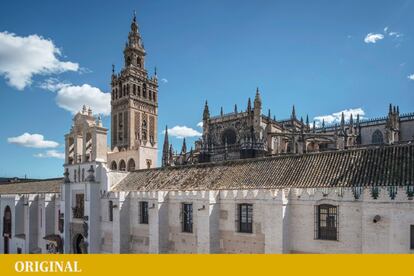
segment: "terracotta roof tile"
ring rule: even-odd
[[[47,179],[38,181],[22,182],[18,182],[10,184],[6,184],[0,185],[0,194],[25,194],[48,193],[60,193],[60,186],[63,182],[63,178],[58,178],[56,179]]]
[[[410,144],[390,146],[380,146],[372,148],[366,148],[299,155],[292,155],[254,159],[249,159],[216,163],[210,163],[176,167],[170,167],[136,171],[131,173],[112,189],[116,191],[144,191],[167,190],[210,190],[233,189],[267,189],[293,187],[303,188],[324,187],[342,187],[380,185],[414,185],[414,145]]]

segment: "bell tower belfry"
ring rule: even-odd
[[[148,77],[148,73],[145,67],[145,58],[146,54],[138,26],[135,13],[134,13],[127,41],[124,50],[124,66],[118,75],[112,67],[111,89],[111,152],[108,153],[108,165],[111,170],[132,171],[138,169],[142,169],[155,167],[157,163],[157,131],[158,109],[158,83],[156,71],[152,77]]]

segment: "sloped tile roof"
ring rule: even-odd
[[[55,179],[47,179],[38,181],[20,182],[13,183],[9,184],[4,184],[0,185],[0,194],[25,194],[48,193],[60,193],[60,186],[63,182],[63,178],[57,178]]]
[[[116,191],[145,191],[168,190],[210,190],[233,189],[267,189],[293,187],[301,188],[367,186],[376,185],[414,185],[414,145],[410,144],[405,145],[385,146],[299,155],[294,155],[242,160],[194,165],[143,170],[132,172],[112,189]]]

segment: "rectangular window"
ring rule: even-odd
[[[191,233],[193,232],[193,205],[190,203],[182,203],[182,232],[186,232]]]
[[[317,212],[316,219],[317,229],[316,238],[323,240],[337,240],[338,236],[337,229],[337,206],[330,205],[324,204],[325,205],[320,205],[314,210]]]
[[[111,223],[113,220],[113,201],[109,201],[108,204],[108,218]]]
[[[239,223],[238,228],[239,226],[239,232],[244,233],[253,233],[253,204],[239,204],[238,207],[238,215],[239,215],[238,219]]]
[[[414,251],[414,225],[410,225],[410,249],[413,249]]]
[[[139,205],[140,207],[140,223],[143,224],[148,224],[148,202],[144,201],[141,201]]]

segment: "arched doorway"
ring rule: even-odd
[[[78,234],[74,237],[73,244],[73,252],[76,254],[85,254],[87,253],[87,249],[84,237],[80,234]]]
[[[11,238],[12,232],[12,215],[11,210],[9,206],[6,206],[4,213],[3,220],[3,227],[4,247],[4,254],[9,254],[9,239]]]

